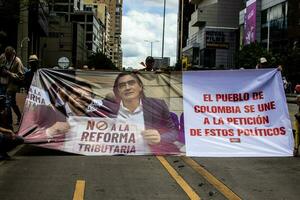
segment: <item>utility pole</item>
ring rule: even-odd
[[[26,37],[23,38],[20,43],[20,56],[24,63],[24,61],[28,58],[24,58],[23,55],[23,44],[26,40],[26,42],[30,42],[30,38],[26,36]],[[28,57],[27,53],[26,55],[26,57]],[[25,51],[27,52],[27,50]],[[26,46],[27,48],[27,45]]]
[[[166,0],[164,0],[163,16],[163,27],[162,42],[162,56],[161,56],[163,59],[164,55],[164,41],[165,27],[165,16],[166,4]]]
[[[149,42],[150,44],[151,52],[150,56],[151,55],[152,58],[152,55],[153,43],[158,42],[160,41],[156,40],[152,41],[148,40],[144,40],[145,42]]]
[[[179,46],[180,50],[180,52],[179,50],[180,54],[179,57],[180,61],[182,60],[182,56],[183,40],[183,21],[184,17],[183,19],[184,5],[184,0],[181,0],[181,9],[180,24],[180,48]]]

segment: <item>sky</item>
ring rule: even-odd
[[[161,57],[162,53],[163,16],[163,8],[164,0],[123,0],[122,34],[123,66],[126,68],[131,67],[135,69],[144,67],[140,63],[145,61],[145,58],[151,54],[151,43],[144,40],[153,41],[152,54],[153,57]],[[177,22],[178,4],[178,0],[166,0],[165,36],[164,49],[164,57],[170,57],[171,61],[170,65],[174,65],[176,61],[177,37]]]

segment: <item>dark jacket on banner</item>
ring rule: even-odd
[[[178,148],[172,143],[176,141],[179,133],[178,129],[173,122],[168,108],[166,103],[162,100],[153,98],[144,97],[142,100],[144,119],[145,129],[153,129],[158,130],[161,136],[161,140],[160,144],[150,146],[152,153],[157,154],[175,154],[179,152]],[[118,115],[120,104],[117,104],[117,106],[111,108],[114,118]]]

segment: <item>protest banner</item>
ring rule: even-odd
[[[274,69],[272,70],[252,70],[218,71],[184,72],[183,77],[184,111],[185,119],[186,152],[188,156],[221,157],[251,157],[274,156],[292,156],[293,140],[291,124],[289,117],[281,76],[278,70]]]
[[[280,72],[276,70],[237,70],[215,71],[189,71],[182,74],[151,73],[76,71],[41,69],[36,74],[26,99],[22,123],[18,135],[25,137],[25,142],[47,148],[85,155],[178,155],[216,157],[247,157],[276,156],[291,156],[293,147],[292,131],[285,97]]]
[[[125,72],[92,72],[40,69],[35,76],[26,100],[22,122],[19,131],[19,135],[25,137],[25,142],[43,147],[85,155],[180,155],[180,151],[177,140],[179,133],[178,123],[174,123],[168,104],[170,105],[170,76],[150,73],[140,74]]]
[[[140,131],[136,124],[125,123],[127,122],[123,120],[104,118],[75,117],[70,117],[68,120],[70,127],[69,133],[66,133],[66,138],[63,149],[64,151],[86,155],[114,155],[118,154],[129,155],[147,155],[151,153],[150,149],[143,139],[139,131]]]

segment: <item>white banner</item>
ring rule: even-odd
[[[120,154],[125,155],[144,155],[151,154],[150,150],[148,146],[144,140],[137,125],[135,124],[126,123],[126,122],[118,119],[102,118],[80,117],[69,117],[68,122],[70,126],[70,129],[66,136],[64,144],[64,151],[86,155],[116,155]]]
[[[283,84],[280,72],[275,69],[271,70],[265,69],[260,70],[210,71],[188,72],[184,72],[183,79],[184,115],[186,146],[186,156],[216,157],[250,157],[285,156],[292,156],[293,144],[293,138],[286,100],[283,88]]]
[[[38,87],[31,85],[28,91],[27,98],[26,96],[25,106],[32,107],[32,106],[43,105],[49,105],[51,104],[48,93],[45,90],[41,89]]]

